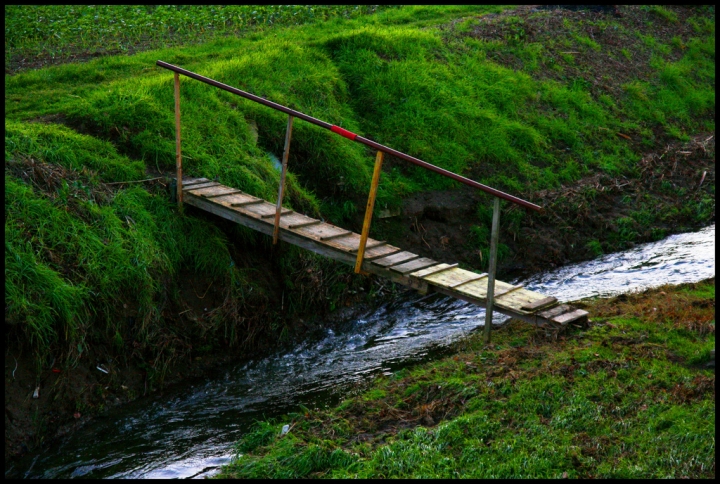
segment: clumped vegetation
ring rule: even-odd
[[[574,328],[553,338],[522,323],[511,322],[497,332],[492,347],[483,346],[481,334],[459,344],[453,356],[380,377],[367,388],[331,409],[302,409],[277,420],[259,422],[238,444],[236,460],[217,477],[231,478],[297,478],[302,477],[369,478],[713,478],[715,474],[715,374],[707,363],[715,343],[715,281],[710,281],[677,287],[664,287],[643,293],[584,302],[594,316],[588,328]],[[291,431],[281,434],[284,423]]]

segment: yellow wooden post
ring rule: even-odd
[[[357,256],[355,268],[355,273],[361,273],[366,243],[368,238],[372,219],[372,215],[380,177],[381,169],[383,161],[383,152],[378,150],[376,157],[373,175],[367,204],[360,243]]]
[[[175,107],[176,135],[176,173],[177,197],[178,207],[182,209],[183,198],[182,185],[182,166],[181,143],[180,105],[180,84],[179,73],[175,72],[174,77]]]
[[[282,207],[282,202],[284,194],[286,176],[292,131],[294,117],[291,114],[288,118],[283,156],[281,173],[274,224],[273,237],[273,245],[277,244],[279,229],[279,224]]]

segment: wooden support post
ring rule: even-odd
[[[175,109],[176,135],[176,174],[177,200],[179,209],[182,209],[183,205],[182,172],[181,138],[180,109],[180,84],[179,73],[175,72],[174,77]]]
[[[484,338],[485,344],[489,344],[492,323],[494,299],[495,280],[497,256],[497,249],[499,234],[499,223],[500,199],[495,197],[494,202],[493,217],[492,221],[491,238],[490,256],[488,274],[487,301],[484,334]]]
[[[273,245],[277,244],[279,229],[279,225],[282,208],[282,202],[284,194],[287,168],[292,132],[293,122],[294,118],[291,114],[288,118],[282,164],[281,174],[274,223],[273,236]]]
[[[355,273],[361,273],[366,243],[369,236],[370,227],[372,219],[372,215],[378,187],[383,159],[383,152],[378,150],[376,157],[373,175],[367,204],[361,237],[355,267]]]

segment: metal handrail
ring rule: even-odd
[[[467,185],[473,187],[497,197],[535,211],[542,211],[543,208],[530,202],[482,184],[414,157],[353,133],[340,127],[326,122],[266,99],[198,74],[163,61],[157,60],[156,65],[240,96],[324,128],[349,139],[366,145],[376,150],[389,154]]]

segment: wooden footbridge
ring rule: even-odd
[[[457,298],[487,308],[486,321],[491,321],[494,310],[538,326],[561,327],[569,323],[587,321],[587,312],[558,302],[555,297],[548,297],[519,285],[515,286],[495,279],[495,272],[499,225],[500,199],[504,199],[530,210],[543,210],[539,206],[471,180],[302,113],[162,61],[157,61],[157,65],[175,72],[175,103],[177,146],[177,198],[180,205],[185,203],[235,222],[273,237],[273,244],[281,240],[355,267],[357,273],[374,274],[425,293],[433,291]],[[491,194],[495,197],[491,241],[489,273],[481,274],[459,268],[457,263],[445,263],[433,260],[369,237],[373,208],[385,152]],[[289,114],[277,202],[272,203],[206,178],[186,178],[182,177],[180,121],[180,74],[181,74]],[[320,126],[356,142],[360,142],[377,150],[376,161],[361,235],[282,207],[293,122],[296,117]],[[485,338],[489,343],[491,324],[485,324]]]

